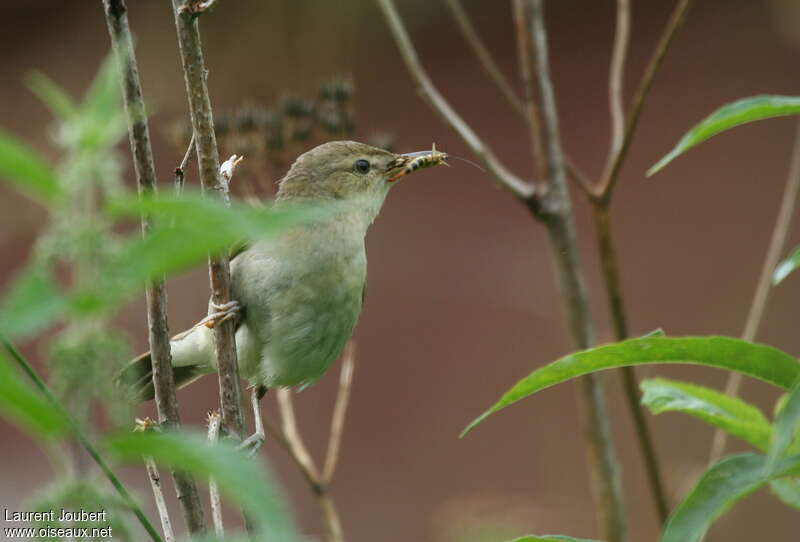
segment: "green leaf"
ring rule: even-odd
[[[781,262],[774,271],[772,279],[774,285],[776,285],[783,281],[787,276],[800,267],[800,245],[794,249],[791,255]]]
[[[282,542],[297,541],[299,537],[294,526],[288,517],[285,505],[268,471],[229,442],[210,443],[203,435],[186,432],[159,432],[152,431],[144,433],[131,433],[112,438],[105,443],[109,453],[121,460],[136,460],[146,456],[152,457],[157,463],[184,471],[198,477],[214,478],[222,491],[230,498],[236,501],[256,521],[265,539]]]
[[[14,370],[4,354],[0,354],[0,410],[6,418],[12,421],[28,433],[44,438],[53,438],[65,433],[69,428],[68,419],[46,397],[30,386],[18,372]]]
[[[42,158],[30,148],[18,142],[5,132],[0,131],[0,175],[20,189],[35,197],[50,201],[59,193],[60,189],[55,174]]]
[[[32,72],[28,78],[28,86],[51,111],[59,120],[65,120],[73,118],[77,113],[77,108],[71,97],[59,86],[44,74],[39,72]]]
[[[631,339],[570,354],[533,372],[518,382],[491,407],[475,420],[462,432],[462,436],[492,414],[536,392],[579,376],[606,369],[647,364],[694,364],[720,368],[739,372],[786,389],[792,386],[800,374],[800,362],[788,354],[769,346],[751,343],[739,339],[712,336],[675,338],[667,337],[647,337]]]
[[[788,506],[795,508],[800,509],[800,479],[796,478],[782,478],[770,481],[770,488],[775,496],[785,504]]]
[[[581,539],[559,535],[530,535],[515,539],[509,542],[598,542],[597,540]]]
[[[52,278],[50,271],[42,265],[35,264],[21,272],[16,276],[13,283],[5,295],[0,312],[0,330],[6,335],[13,338],[22,338],[27,337],[39,331],[64,314],[68,306],[68,302],[58,290]]]
[[[689,130],[671,151],[647,171],[647,176],[651,176],[663,168],[675,158],[694,146],[728,129],[747,123],[764,119],[797,114],[800,113],[800,97],[768,95],[760,95],[742,99],[724,106],[719,109]]]
[[[695,486],[673,512],[662,534],[661,542],[699,542],[714,521],[738,501],[753,492],[772,479],[794,474],[800,469],[800,456],[794,456],[782,462],[772,476],[766,472],[767,457],[757,454],[741,454],[726,457],[706,471]]]
[[[776,418],[773,437],[771,445],[769,449],[769,459],[768,468],[771,472],[776,468],[779,461],[784,455],[795,438],[800,421],[800,380],[798,380],[785,401]]]
[[[693,416],[751,444],[762,452],[767,451],[772,433],[772,428],[769,422],[759,409],[739,399],[699,385],[659,378],[643,380],[640,384],[643,394],[642,402],[654,414],[672,411],[680,412]]]
[[[101,65],[79,108],[75,129],[78,136],[79,145],[82,149],[91,150],[101,149],[113,145],[127,129],[127,123],[122,104],[121,88],[115,55],[109,53]]]
[[[138,216],[142,212],[149,213],[160,225],[146,236],[133,235],[121,248],[104,270],[102,281],[75,295],[78,310],[89,312],[115,306],[119,303],[119,299],[136,291],[147,281],[185,269],[206,259],[209,254],[220,254],[239,242],[254,242],[267,239],[288,228],[311,223],[329,215],[339,205],[322,206],[280,206],[259,208],[238,204],[229,207],[219,200],[189,194],[182,196],[168,196],[161,198],[145,198],[129,197],[111,201],[107,210],[114,216]]]

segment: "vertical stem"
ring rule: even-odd
[[[206,83],[206,72],[196,15],[187,10],[181,11],[182,4],[181,0],[172,0],[177,31],[198,161],[201,184],[205,192],[215,192],[220,185],[220,166],[210,100]],[[214,334],[219,378],[222,427],[229,434],[241,439],[244,434],[244,424],[233,321],[229,320],[214,326]],[[230,302],[230,271],[228,257],[223,255],[209,259],[209,271],[212,293],[212,302],[218,306]]]
[[[512,6],[519,61],[519,69],[523,83],[524,93],[523,92],[524,107],[532,152],[536,168],[536,174],[539,179],[549,178],[545,169],[545,151],[543,147],[541,121],[539,109],[537,105],[537,97],[540,101],[541,96],[537,95],[538,90],[534,82],[536,68],[531,41],[531,34],[528,27],[525,12],[525,0],[514,0]]]
[[[42,379],[28,361],[4,335],[0,334],[0,342],[6,350],[28,376],[37,388],[52,404],[57,411],[63,415],[77,441],[82,445],[89,455],[95,462],[119,495],[128,508],[132,511],[150,537],[155,542],[164,542],[137,502],[131,495],[100,454],[96,447],[92,444],[80,425]]]
[[[110,36],[120,71],[124,101],[127,115],[130,139],[139,193],[144,195],[155,193],[157,184],[148,127],[136,61],[127,16],[127,7],[124,0],[105,0],[104,5]],[[180,421],[173,374],[166,309],[166,294],[164,280],[160,279],[149,284],[146,289],[147,313],[155,398],[160,423],[169,426],[178,426]],[[173,471],[173,476],[178,497],[188,529],[191,533],[201,532],[206,528],[197,487],[193,480],[185,475]],[[150,217],[142,215],[142,230],[146,234],[152,229],[152,221]]]
[[[764,262],[744,328],[741,336],[744,340],[753,341],[757,336],[770,295],[772,288],[771,280],[774,270],[783,254],[790,227],[797,207],[800,194],[800,124],[798,124],[790,168],[783,195],[781,205],[772,234],[769,247]],[[727,433],[717,430],[714,435],[710,457],[710,464],[716,463],[723,452],[727,441]],[[741,384],[741,376],[737,373],[731,373],[728,378],[725,391],[729,395],[737,395]]]
[[[627,405],[633,420],[636,435],[644,462],[651,492],[659,519],[662,524],[668,519],[669,508],[659,467],[657,455],[645,413],[640,403],[640,395],[635,370],[631,367],[624,367],[620,370]],[[593,201],[593,217],[596,230],[598,246],[611,316],[616,340],[620,341],[628,338],[628,331],[615,250],[611,233],[610,216],[608,205],[599,201]]]
[[[145,457],[144,461],[153,492],[162,527],[165,542],[175,542],[176,539],[172,527],[168,510],[161,485],[161,480],[157,465],[151,457]]]
[[[548,230],[574,347],[580,349],[590,347],[594,340],[587,296],[576,241],[576,234],[570,199],[566,184],[566,171],[560,139],[555,99],[550,75],[544,15],[543,0],[527,0],[525,17],[529,26],[531,53],[536,72],[536,82],[541,109],[540,138],[544,145],[546,170],[549,187],[541,203],[540,214]],[[624,542],[627,538],[627,529],[624,514],[619,470],[615,455],[600,375],[593,374],[582,378],[580,384],[594,485],[597,495],[598,513],[606,539],[610,542]]]
[[[627,54],[630,30],[630,0],[617,0],[617,6],[616,27],[611,64],[609,71],[609,105],[611,116],[611,140],[609,156],[610,161],[618,152],[622,145],[625,129],[625,119],[623,105],[625,59]]]

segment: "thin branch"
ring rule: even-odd
[[[772,289],[772,275],[784,252],[787,238],[798,204],[798,196],[800,196],[800,124],[799,122],[792,154],[791,164],[782,199],[780,208],[772,234],[768,249],[741,337],[747,341],[754,341],[758,334]],[[727,433],[716,431],[713,440],[709,463],[715,463],[723,453],[727,440]],[[737,395],[741,384],[741,374],[731,372],[726,383],[725,393],[729,395]]]
[[[528,115],[525,106],[502,73],[485,44],[476,31],[460,0],[446,0],[446,4],[450,11],[460,31],[478,59],[481,66],[484,71],[496,85],[506,100],[518,114],[527,120]]]
[[[147,455],[143,458],[161,523],[164,536],[166,542],[175,542],[175,537],[161,484],[161,480],[158,468],[153,458]],[[152,419],[146,417],[143,419],[136,418],[135,422],[134,431],[143,432],[155,430],[158,426]]]
[[[641,404],[638,382],[634,368],[624,367],[620,369],[626,402],[634,423],[635,432],[644,463],[650,489],[659,519],[662,524],[668,519],[669,507],[655,447],[644,408]],[[609,207],[596,200],[592,200],[592,209],[603,276],[605,283],[609,307],[616,340],[621,341],[629,337],[621,286],[611,228]]]
[[[68,424],[71,432],[77,440],[95,462],[128,507],[134,514],[150,537],[155,542],[163,542],[162,538],[134,499],[100,454],[96,447],[91,443],[81,427],[30,364],[6,337],[0,334],[0,341],[9,354],[32,381],[37,389],[48,399],[56,410],[64,417]]]
[[[216,481],[213,478],[209,480],[209,491],[213,525],[216,536],[221,539],[224,537],[224,527],[220,494]],[[208,440],[213,443],[218,441],[221,424],[221,417],[219,411],[214,410],[208,414]]]
[[[395,40],[408,70],[414,79],[421,97],[428,102],[444,121],[456,131],[475,156],[483,163],[498,185],[508,190],[520,199],[529,199],[534,196],[535,187],[514,175],[501,163],[490,148],[455,111],[437,89],[423,68],[403,23],[392,0],[376,0],[384,14],[390,30]]]
[[[161,486],[160,474],[154,460],[150,456],[144,459],[146,469],[153,493],[156,505],[162,526],[165,542],[175,542],[175,536],[172,527],[166,503]]]
[[[124,0],[104,0],[104,6],[109,32],[120,72],[125,107],[138,188],[140,195],[156,193],[157,183],[146,115],[133,45],[127,17],[127,7]],[[146,287],[147,314],[155,399],[160,424],[175,427],[180,425],[179,412],[174,383],[167,317],[165,284],[163,278],[154,281]],[[172,471],[178,497],[188,529],[193,533],[202,532],[205,528],[205,521],[197,487],[193,480],[184,474]],[[153,226],[151,218],[142,214],[142,233],[147,234]]]
[[[320,479],[318,471],[311,456],[302,439],[297,426],[293,403],[290,389],[283,388],[278,390],[276,394],[282,421],[282,433],[290,447],[292,454],[317,483]]]
[[[341,369],[339,387],[333,413],[326,457],[321,479],[324,484],[329,484],[333,477],[337,465],[345,418],[349,401],[355,362],[355,343],[351,340],[345,348]]]
[[[189,144],[180,165],[176,167],[174,175],[175,175],[174,184],[176,194],[181,196],[185,182],[185,172],[191,155],[194,151],[195,145],[195,136],[193,132]]]
[[[291,444],[284,434],[282,430],[265,418],[263,422],[267,434],[268,434],[285,449],[289,456],[301,472],[314,493],[318,490],[314,489],[318,483],[315,472],[308,470],[308,465],[299,460],[298,456],[295,454]]]
[[[623,105],[624,101],[624,72],[629,41],[631,16],[630,11],[630,0],[617,0],[616,28],[609,74],[609,103],[611,119],[611,140],[608,161],[609,163],[616,156],[622,145],[625,130]],[[611,166],[607,163],[606,168]]]
[[[590,196],[599,252],[610,312],[617,341],[628,338],[627,323],[610,222],[610,194],[608,199],[598,198],[590,187],[584,190]],[[630,31],[630,0],[617,0],[616,30],[609,72],[609,100],[611,120],[611,130],[610,147],[606,163],[606,170],[610,169],[614,161],[619,155],[625,139],[625,117],[623,109],[624,74]],[[668,518],[669,508],[655,448],[644,408],[641,404],[638,384],[634,367],[625,367],[620,370],[626,402],[633,421],[636,436],[659,520],[663,524]]]
[[[536,69],[531,40],[531,35],[525,13],[526,8],[524,0],[513,0],[512,7],[519,61],[519,71],[523,82],[525,111],[532,153],[538,178],[552,180],[547,173],[545,162],[546,161],[543,137],[547,137],[543,132],[542,121],[538,104],[542,100],[535,80],[536,76]]]
[[[555,99],[550,72],[543,4],[543,0],[527,0],[524,15],[526,29],[530,37],[525,40],[530,44],[541,113],[540,139],[544,143],[546,171],[549,183],[548,190],[542,202],[543,219],[547,227],[559,273],[562,297],[569,320],[574,347],[578,349],[588,348],[594,340],[587,294],[577,246],[574,219],[566,183],[566,172],[561,145]],[[599,516],[606,539],[610,542],[622,542],[627,540],[627,527],[625,519],[619,470],[600,376],[592,374],[581,378],[581,385],[586,429]]]
[[[183,3],[179,0],[172,0],[183,67],[198,160],[200,180],[204,191],[208,193],[220,184],[220,166],[210,101],[206,81],[206,72],[200,40],[197,18],[190,13],[180,13]],[[214,326],[214,334],[219,378],[222,427],[227,433],[241,439],[244,434],[244,422],[233,321],[229,320]],[[212,301],[217,307],[230,303],[230,271],[228,257],[223,255],[209,260]]]
[[[634,134],[646,99],[671,43],[684,21],[692,0],[679,0],[672,14],[664,32],[648,65],[637,90],[629,112],[623,140],[618,152],[615,153],[614,159],[610,160],[596,193],[594,197],[604,201],[609,201],[614,188],[618,180],[621,169]]]
[[[318,470],[301,437],[298,429],[290,389],[281,389],[276,393],[282,420],[283,428],[279,439],[287,449],[294,460],[309,481],[310,487],[317,500],[321,511],[326,533],[326,541],[331,542],[344,542],[343,533],[340,519],[334,503],[328,492],[327,481],[321,478]],[[271,433],[275,430],[270,428]]]

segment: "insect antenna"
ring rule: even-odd
[[[476,163],[472,161],[462,157],[448,153],[448,158],[455,158],[467,163],[475,167],[481,171],[485,173],[486,173],[486,170]]]

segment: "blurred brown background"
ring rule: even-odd
[[[368,301],[357,332],[359,352],[352,400],[334,490],[349,541],[467,541],[484,525],[505,525],[504,534],[555,532],[585,537],[597,536],[573,385],[564,385],[531,398],[493,418],[463,440],[456,438],[462,427],[520,377],[569,350],[543,228],[481,171],[455,161],[453,167],[416,174],[394,191],[368,239],[370,264]],[[726,101],[757,93],[799,94],[800,9],[794,1],[708,0],[696,3],[657,80],[623,174],[613,213],[627,304],[634,334],[662,327],[670,334],[740,334],[780,199],[796,121],[784,118],[745,127],[711,140],[647,181],[642,174],[689,126]],[[313,95],[319,82],[335,74],[351,73],[357,85],[356,107],[360,137],[373,128],[394,132],[403,151],[427,149],[433,141],[447,152],[470,157],[458,137],[419,100],[375,4],[369,1],[223,1],[201,24],[215,108],[232,108],[246,101],[269,104],[285,90]],[[23,84],[28,70],[39,69],[74,93],[83,92],[109,45],[100,2],[7,2],[0,23],[0,125],[52,157],[55,151],[47,136],[50,115]],[[607,73],[613,31],[614,1],[548,1],[550,48],[564,144],[584,170],[598,174],[608,146]],[[440,88],[515,172],[526,177],[532,171],[525,128],[481,72],[441,2],[399,1],[423,62]],[[165,183],[182,154],[166,139],[167,126],[187,113],[169,2],[129,2],[161,179]],[[633,541],[655,540],[656,521],[616,374],[606,377]],[[675,414],[652,419],[663,467],[673,499],[684,493],[707,459],[711,430],[698,422]],[[45,455],[24,435],[0,421],[0,507],[14,508],[51,476]],[[714,528],[716,540],[795,540],[797,516],[764,492],[743,502]],[[39,206],[0,186],[0,274],[3,284],[21,265],[45,216]],[[626,80],[629,99],[674,3],[665,1],[634,2],[633,32]],[[505,73],[518,83],[510,13],[506,2],[464,2]],[[776,292],[759,339],[794,353],[800,351],[796,328],[800,279],[793,277]],[[334,370],[320,384],[296,396],[303,434],[318,457],[324,448],[337,378]],[[171,329],[180,330],[205,312],[207,273],[201,268],[170,281]],[[587,207],[578,193],[573,193],[599,340],[610,340],[610,330]],[[265,447],[305,532],[320,535],[318,512],[301,477],[278,446]],[[216,401],[215,379],[209,378],[180,393],[184,420],[198,425]],[[639,375],[669,375],[721,387],[725,374],[693,368],[647,368]],[[142,300],[123,310],[119,322],[142,350],[147,342]],[[744,393],[769,411],[776,391],[748,380]],[[125,476],[152,508],[144,472],[130,468]],[[40,360],[36,344],[27,344],[24,351]],[[265,413],[274,416],[273,402],[265,402]]]

